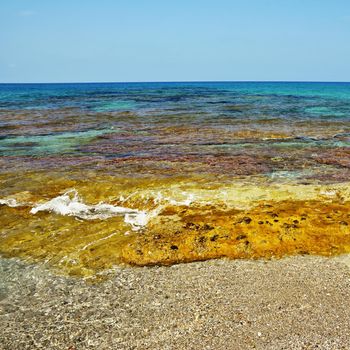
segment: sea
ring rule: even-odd
[[[350,251],[349,187],[350,165],[350,83],[307,82],[151,82],[142,83],[0,84],[0,253],[4,258],[15,257],[31,262],[44,263],[55,269],[80,276],[90,276],[122,263],[137,265],[169,264],[223,257],[236,258],[254,258],[300,254],[334,255]]]

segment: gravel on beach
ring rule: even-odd
[[[92,284],[81,279],[58,276],[41,266],[26,264],[13,259],[0,259],[0,349],[64,349],[69,350],[94,349],[247,349],[350,349],[350,273],[348,257],[326,258],[311,256],[298,256],[275,260],[216,260],[163,267],[141,268],[117,267],[109,278],[104,282]]]

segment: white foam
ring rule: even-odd
[[[169,203],[176,206],[190,206],[191,204],[194,200],[195,196],[191,193],[187,196],[187,198],[182,201],[177,201],[173,199],[168,199]],[[186,195],[188,194],[184,192],[181,194]]]
[[[30,212],[34,214],[40,211],[47,211],[62,215],[74,216],[85,220],[106,219],[115,216],[124,216],[124,222],[131,225],[133,230],[138,230],[147,225],[148,221],[154,215],[146,212],[119,206],[115,206],[104,203],[100,203],[96,205],[89,205],[84,203],[79,196],[77,191],[73,189],[44,203],[32,208]]]
[[[11,207],[18,207],[22,205],[15,200],[16,199],[11,198],[9,199],[0,199],[0,205],[5,205]]]
[[[337,195],[337,191],[333,190],[321,190],[320,193],[322,195],[330,197],[333,197]]]
[[[177,206],[190,206],[193,202],[195,198],[194,194],[185,192],[180,193],[186,198],[183,200],[176,200],[173,198],[172,198],[165,196],[160,192],[158,192],[156,196],[153,199],[154,204],[158,204],[162,203],[167,202],[172,205]]]
[[[179,196],[185,199],[181,200],[176,200],[172,198],[163,196],[159,191],[152,202],[156,205],[156,208],[150,211],[144,211],[121,206],[116,206],[102,202],[95,205],[91,205],[84,203],[75,189],[72,189],[59,196],[55,197],[48,201],[34,206],[30,211],[31,214],[36,214],[41,211],[46,211],[61,215],[73,216],[79,219],[90,220],[101,219],[101,220],[110,218],[114,216],[123,216],[124,222],[130,225],[132,230],[136,231],[146,226],[151,219],[155,217],[166,207],[167,203],[178,206],[190,206],[193,202],[195,197],[192,193],[182,192]],[[8,199],[0,199],[0,205],[6,205],[12,207],[24,206],[24,203],[18,203],[15,198]],[[127,196],[128,197],[120,196],[120,201],[124,202],[139,192],[137,191]]]
[[[146,226],[149,220],[148,214],[145,212],[139,212],[135,213],[126,213],[124,217],[124,221],[129,224],[133,227]]]

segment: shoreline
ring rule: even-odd
[[[346,349],[350,347],[348,335],[350,331],[350,280],[349,255],[329,258],[314,256],[294,256],[275,260],[215,260],[175,265],[168,267],[146,267],[142,268],[116,267],[111,278],[98,284],[92,284],[77,278],[58,276],[39,265],[28,265],[13,259],[0,259],[1,284],[0,289],[0,327],[1,349],[111,349],[332,349]]]
[[[38,189],[37,182],[33,181],[33,188],[28,188],[29,177],[23,176],[20,187],[28,190],[0,197],[0,219],[3,224],[3,234],[0,239],[0,254],[7,257],[18,257],[35,262],[49,261],[51,266],[71,275],[87,277],[121,263],[144,266],[163,265],[220,258],[267,258],[301,254],[332,256],[350,252],[350,223],[349,219],[350,201],[349,182],[330,186],[291,184],[269,186],[261,184],[247,186],[233,182],[229,185],[220,182],[206,185],[199,183],[185,182],[177,183],[172,179],[159,184],[144,180],[140,182],[133,179],[132,187],[127,180],[113,187],[112,179],[95,183],[53,179],[45,177]],[[12,186],[19,186],[10,182],[4,187],[12,192]],[[51,190],[44,195],[44,190],[47,186]]]

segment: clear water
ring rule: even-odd
[[[251,82],[188,83],[0,84],[0,254],[47,262],[72,274],[90,275],[122,262],[144,265],[199,260],[216,257],[246,258],[303,253],[328,255],[350,252],[350,185],[350,83],[257,83]]]
[[[252,107],[264,107],[270,110],[285,111],[289,109],[310,117],[317,115],[329,116],[340,113],[339,108],[343,109],[344,115],[349,112],[350,88],[350,83],[257,82],[187,82],[185,83],[100,83],[68,84],[0,84],[0,109],[36,109],[40,108],[47,109],[77,107],[85,109],[108,111],[133,110],[168,109],[181,107],[187,110],[195,107],[208,112],[217,112],[224,104],[239,103],[245,103]]]
[[[220,142],[220,131],[236,131],[240,129],[249,129],[258,136],[261,130],[293,132],[293,140],[281,144],[277,139],[273,145],[277,147],[303,147],[308,144],[317,146],[342,147],[349,147],[348,123],[350,116],[350,83],[291,83],[285,82],[263,83],[245,82],[189,83],[103,83],[81,84],[0,84],[0,155],[28,155],[39,156],[46,152],[53,154],[80,154],[79,145],[85,144],[99,136],[119,129],[139,135],[143,133],[145,143],[153,128],[188,126],[196,128],[211,128],[215,133],[208,142],[213,146],[230,147],[229,142]],[[336,124],[328,130],[331,135],[324,135],[321,129],[318,135],[312,132],[312,127],[319,128],[332,122]],[[231,143],[234,148],[250,146],[245,142],[239,142],[232,136]],[[140,149],[135,155],[145,153]],[[303,126],[298,133],[299,125]]]

